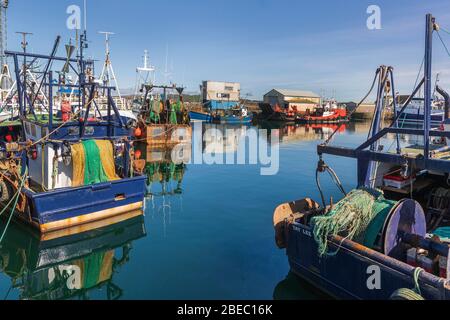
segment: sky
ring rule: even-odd
[[[364,96],[371,84],[376,68],[381,65],[393,65],[397,91],[406,94],[411,92],[424,55],[424,30],[426,13],[432,13],[443,28],[450,31],[450,1],[446,0],[347,0],[343,1],[261,0],[173,0],[169,1],[139,0],[87,0],[87,28],[89,43],[88,55],[99,60],[96,71],[100,70],[104,56],[104,38],[98,31],[110,31],[115,33],[111,39],[111,57],[120,88],[124,90],[135,87],[136,67],[141,65],[144,49],[149,50],[151,63],[157,67],[156,81],[160,84],[165,81],[164,74],[167,56],[169,81],[187,87],[187,92],[197,92],[202,80],[241,82],[243,96],[250,95],[252,99],[259,99],[273,88],[310,90],[328,97],[335,95],[339,101],[356,101]],[[83,0],[10,0],[8,12],[8,50],[19,50],[21,38],[15,31],[33,32],[28,41],[30,51],[50,54],[56,35],[61,35],[63,43],[68,43],[74,32],[66,28],[67,7],[71,5],[83,6]],[[435,34],[433,74],[440,73],[440,85],[450,90],[450,58]],[[368,30],[366,22],[369,17],[367,10],[369,5],[379,5],[381,12],[381,30]],[[441,35],[450,50],[450,35],[441,31]],[[64,56],[64,47],[60,46],[59,55]]]

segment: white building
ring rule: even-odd
[[[234,106],[240,101],[240,94],[241,88],[240,83],[232,82],[207,81],[203,81],[201,88],[203,102],[210,102],[214,108],[214,106],[219,105],[223,107],[227,107]]]

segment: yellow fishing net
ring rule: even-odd
[[[111,142],[107,140],[96,140],[97,147],[99,148],[100,152],[102,165],[106,175],[107,176],[109,181],[112,181],[120,179],[119,178],[116,174],[115,169],[115,165],[113,153],[113,146]]]
[[[73,187],[79,187],[84,185],[85,160],[85,154],[83,145],[80,143],[76,144],[71,145],[71,150],[73,167],[72,184]]]
[[[90,141],[85,141],[81,143],[74,144],[71,146],[73,167],[72,186],[77,187],[96,182],[103,182],[104,180],[111,181],[117,180],[120,178],[116,175],[115,168],[113,146],[111,142],[106,140],[92,140]],[[89,155],[86,151],[92,152],[93,148],[98,149],[95,153],[90,155],[90,157],[95,156],[96,159],[100,158],[101,165],[93,165],[93,159],[87,159]],[[88,178],[93,175],[93,179],[86,179],[87,169],[87,163],[89,160],[89,170]],[[96,172],[91,172],[93,170]],[[97,172],[99,170],[102,172]]]

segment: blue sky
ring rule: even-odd
[[[423,57],[425,13],[432,12],[444,28],[450,31],[450,1],[390,0],[303,1],[283,0],[173,0],[169,1],[137,0],[120,1],[116,0],[88,0],[88,35],[90,42],[89,55],[102,60],[104,49],[103,37],[97,31],[112,31],[116,33],[112,39],[112,60],[121,88],[133,88],[135,80],[135,67],[142,64],[143,49],[148,49],[152,63],[159,69],[157,81],[162,83],[166,57],[166,46],[169,48],[169,67],[172,73],[171,80],[176,83],[186,85],[188,91],[197,91],[201,80],[241,81],[243,93],[251,93],[255,99],[260,99],[264,93],[273,88],[292,88],[310,90],[330,96],[334,90],[339,100],[357,100],[364,95],[369,86],[376,68],[381,64],[392,65],[395,69],[397,90],[406,93],[411,91]],[[61,35],[65,44],[74,33],[66,28],[66,8],[72,4],[82,5],[83,0],[11,0],[8,12],[8,50],[19,50],[20,40],[15,31],[29,31],[35,33],[29,40],[31,51],[42,53],[49,53],[56,35]],[[441,85],[450,89],[450,59],[436,37],[434,73],[441,72]],[[366,10],[371,3],[381,7],[382,30],[368,30],[366,26],[367,15]],[[450,35],[441,33],[450,49]],[[62,45],[59,55],[64,55]]]

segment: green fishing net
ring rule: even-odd
[[[326,215],[314,217],[312,220],[314,238],[318,245],[320,256],[335,254],[328,252],[328,237],[339,235],[347,239],[353,240],[359,243],[364,243],[373,246],[376,237],[386,217],[394,203],[386,200],[380,190],[363,188],[354,190],[334,206],[332,210]]]
[[[81,142],[83,146],[85,153],[85,160],[84,183],[86,185],[90,185],[98,183],[107,182],[108,178],[104,170],[101,159],[99,148],[94,140],[89,140]]]

